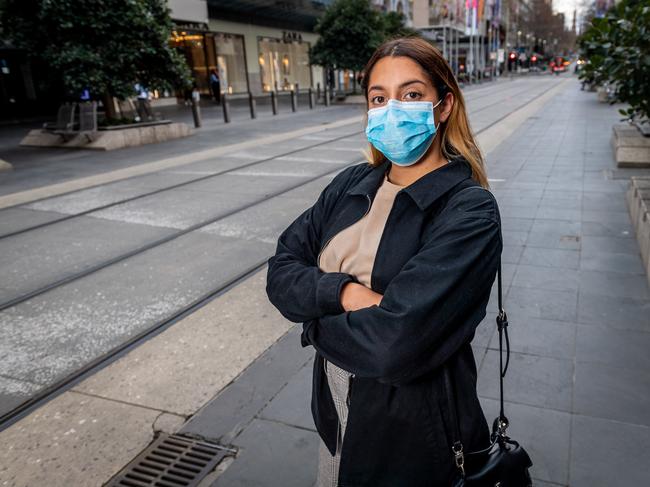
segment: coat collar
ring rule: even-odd
[[[472,171],[468,162],[463,157],[455,157],[447,164],[427,173],[397,193],[405,192],[410,196],[422,211],[426,209],[441,196],[458,183],[471,176]],[[375,167],[345,193],[349,194],[358,194],[374,196],[392,162],[386,160]]]

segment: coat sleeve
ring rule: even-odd
[[[340,292],[346,282],[357,281],[355,277],[347,273],[331,272],[323,272],[318,266],[316,260],[321,241],[321,226],[352,173],[359,165],[354,165],[338,173],[321,193],[315,204],[299,215],[279,236],[275,254],[268,261],[266,292],[270,301],[286,319],[296,323],[306,322],[328,314],[340,313],[344,311],[340,299]]]
[[[385,383],[399,385],[410,382],[440,366],[474,335],[477,326],[485,315],[485,310],[498,267],[502,248],[500,221],[495,199],[490,195],[491,201],[485,199],[468,210],[453,211],[439,228],[432,231],[418,253],[412,257],[389,283],[379,304],[357,310],[328,315],[312,322],[304,333],[306,342],[313,345],[323,356],[338,366],[359,376],[373,378]]]

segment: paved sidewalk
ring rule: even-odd
[[[524,445],[535,464],[532,471],[536,486],[603,487],[650,484],[650,469],[646,454],[650,445],[650,296],[624,197],[630,171],[616,169],[609,143],[612,124],[618,120],[617,107],[597,103],[594,93],[582,92],[574,79],[488,155],[489,177],[497,179],[492,188],[499,202],[503,221],[505,306],[510,320],[511,360],[505,381],[506,413],[512,423],[508,433]],[[315,482],[318,440],[309,408],[313,349],[299,347],[300,326],[295,326],[182,427],[181,432],[209,438],[239,448],[239,453],[222,474],[206,479],[202,485],[228,486],[310,486]],[[480,369],[478,391],[489,423],[498,413],[498,339],[495,326],[496,282],[488,313],[473,342]]]

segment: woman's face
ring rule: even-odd
[[[438,92],[420,66],[410,58],[405,56],[386,56],[378,61],[372,69],[368,83],[368,109],[384,106],[390,98],[400,101],[430,101],[435,105],[439,100]],[[450,113],[453,95],[448,94],[444,102],[437,107],[440,114],[439,121],[445,121]]]

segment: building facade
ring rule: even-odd
[[[309,64],[309,51],[318,36],[312,32],[317,20],[332,0],[315,0],[311,2],[284,2],[281,6],[271,0],[244,0],[235,2],[228,0],[168,0],[175,27],[171,40],[172,44],[184,53],[200,92],[204,95],[211,95],[210,75],[214,70],[219,74],[221,92],[232,94],[250,93],[259,95],[272,91],[313,88],[319,83],[323,86],[324,74],[322,68]]]

